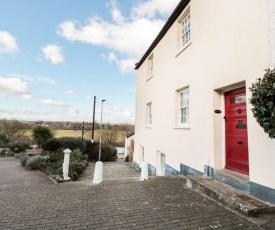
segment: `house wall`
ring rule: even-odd
[[[274,68],[275,68],[275,1],[273,0],[268,0],[268,7],[269,19],[270,35],[271,53],[271,67]]]
[[[148,62],[146,61],[139,67],[137,75],[135,149],[134,162],[139,163],[140,146],[144,147],[145,160],[158,171],[158,151],[166,155],[166,164],[178,171],[181,171],[181,164],[186,165],[198,172],[204,172],[204,165],[210,166],[216,169],[224,168],[225,164],[224,109],[223,92],[246,85],[247,93],[247,102],[250,95],[249,88],[255,80],[264,75],[264,70],[270,65],[270,50],[267,2],[260,0],[210,0],[206,1],[192,0],[190,4],[191,26],[191,44],[182,52],[178,54],[178,23],[175,22],[153,51],[154,69],[154,76],[148,80]],[[251,106],[247,103],[248,134],[250,174],[250,180],[254,182],[268,187],[275,188],[274,148],[273,143],[258,125],[251,113]],[[177,127],[177,95],[176,91],[186,86],[190,86],[190,128],[186,129]],[[152,118],[153,122],[151,128],[146,127],[146,105],[152,101]],[[214,109],[219,109],[223,112],[219,114],[213,113]]]

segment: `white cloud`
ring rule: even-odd
[[[116,1],[113,0],[108,3],[110,4],[107,4],[107,7],[110,7],[110,12],[114,21],[119,23],[120,22],[124,21],[125,19],[122,15],[120,9],[119,10],[118,5]]]
[[[67,89],[66,94],[74,94],[74,91],[70,90],[68,90]]]
[[[75,109],[77,108],[69,107],[68,110],[68,112],[73,113],[80,113],[79,110]]]
[[[156,0],[148,0],[150,1],[145,1],[132,8],[131,12],[132,18],[138,18],[145,17],[152,18],[156,16],[156,14],[159,14],[163,16],[169,16],[171,13],[175,8],[179,2],[181,0],[171,0],[167,1],[163,0],[164,1]]]
[[[133,69],[133,67],[135,63],[135,59],[130,59],[132,58],[119,60],[113,52],[109,54],[108,59],[111,63],[112,62],[114,61],[117,65],[122,73],[124,73],[131,72]]]
[[[123,114],[124,117],[131,117],[132,115],[130,111],[124,111]]]
[[[39,101],[43,104],[49,105],[60,106],[68,106],[63,102],[55,101],[51,99],[46,99],[41,101]]]
[[[30,100],[32,97],[32,95],[30,94],[24,94],[20,97],[25,100]]]
[[[21,79],[17,78],[4,78],[0,77],[0,94],[2,94],[2,95],[7,93],[11,93],[20,95],[29,94],[30,92],[30,91],[29,87],[27,83],[22,81]]]
[[[59,46],[52,44],[51,44],[42,48],[42,50],[46,59],[51,61],[54,64],[59,64],[64,62],[64,57],[62,53],[62,48]]]
[[[44,83],[53,84],[57,84],[57,82],[56,81],[52,79],[39,77],[38,79],[37,77],[37,80]]]
[[[46,83],[51,84],[56,84],[58,83],[54,80],[49,78],[41,77],[37,77],[37,78],[21,74],[17,73],[12,73],[10,74],[9,75],[9,76],[22,79],[28,81],[34,81]]]
[[[18,47],[16,42],[16,38],[7,32],[5,31],[0,31],[0,53],[12,53],[18,51]]]
[[[134,69],[134,65],[141,57],[158,33],[164,24],[165,20],[154,18],[152,17],[158,13],[161,15],[168,15],[175,7],[179,0],[163,1],[155,0],[151,0],[146,2],[148,5],[141,3],[133,8],[130,18],[124,18],[120,10],[116,1],[111,1],[109,5],[111,15],[112,15],[113,22],[109,22],[96,15],[91,17],[86,24],[82,25],[76,21],[64,21],[59,26],[58,34],[70,41],[78,41],[90,44],[103,46],[111,50],[114,55],[113,58],[120,70],[124,73]],[[149,6],[152,7],[153,14],[149,16]],[[157,3],[159,2],[167,2],[165,3]],[[144,14],[140,13],[144,11]]]

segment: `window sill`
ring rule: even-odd
[[[190,130],[190,126],[186,126],[184,127],[174,127],[174,129],[179,129],[186,130]]]
[[[180,49],[176,54],[175,57],[179,56],[180,54],[192,44],[190,41],[189,43],[182,47]]]

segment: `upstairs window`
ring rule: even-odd
[[[179,122],[178,122],[180,127],[189,127],[189,88],[186,88],[178,92],[179,98],[179,113],[178,118],[179,116]]]
[[[148,68],[149,74],[149,78],[153,77],[154,64],[153,61],[153,54],[148,58],[148,62],[149,70]]]
[[[190,43],[191,38],[190,21],[190,12],[188,12],[186,16],[185,16],[181,22],[181,30],[180,41],[180,45],[182,48],[186,46]]]
[[[147,127],[152,127],[152,103],[148,103],[147,106]]]

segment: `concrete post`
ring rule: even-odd
[[[141,164],[141,180],[140,178],[141,181],[148,180],[148,163],[147,163],[143,161]]]
[[[93,181],[94,184],[98,184],[102,183],[103,179],[103,163],[101,161],[97,161],[95,167],[95,169]]]
[[[71,150],[67,148],[68,149],[66,149],[63,151],[64,155],[63,171],[63,176],[64,180],[70,180],[70,177],[68,177],[69,170],[70,154],[72,152]]]

